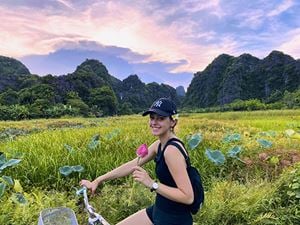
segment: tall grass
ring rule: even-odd
[[[259,154],[264,153],[281,160],[287,158],[292,151],[300,154],[300,141],[296,139],[290,139],[283,132],[287,129],[300,130],[300,110],[284,111],[235,112],[200,114],[184,114],[180,116],[178,125],[176,129],[177,136],[187,143],[189,134],[201,133],[203,137],[201,144],[194,150],[189,150],[192,162],[200,171],[203,177],[206,193],[206,200],[205,205],[201,212],[195,216],[195,222],[199,224],[291,224],[294,220],[281,219],[283,212],[296,214],[297,207],[295,202],[290,202],[288,206],[290,210],[283,210],[280,206],[276,207],[275,203],[281,204],[287,197],[278,191],[282,186],[284,179],[291,176],[281,172],[285,169],[296,166],[284,167],[278,162],[274,164],[269,160],[263,161],[259,159]],[[13,213],[15,205],[9,198],[11,190],[0,199],[0,224],[37,224],[37,214],[42,208],[67,205],[76,211],[81,224],[85,224],[85,214],[77,203],[74,194],[75,189],[82,178],[92,179],[135,157],[135,149],[142,143],[150,144],[156,139],[150,133],[148,125],[148,119],[140,116],[125,116],[96,119],[98,118],[87,119],[83,118],[10,122],[0,122],[0,132],[8,132],[7,127],[31,132],[21,132],[9,138],[0,139],[0,150],[6,154],[8,158],[22,158],[21,164],[3,171],[2,175],[8,175],[20,181],[29,200],[26,206],[18,206],[17,214]],[[131,177],[121,179],[107,183],[99,189],[99,195],[92,199],[92,204],[113,224],[140,209],[149,205],[155,196],[141,185],[134,186],[135,196],[129,201],[129,197],[134,183]],[[236,145],[242,146],[242,151],[239,156],[242,160],[251,160],[251,165],[228,157],[224,165],[216,167],[205,155],[206,149],[221,150],[226,156],[227,150]],[[60,174],[59,168],[66,165],[81,165],[85,170],[81,173],[74,173],[67,177]],[[242,139],[228,143],[222,141],[226,134],[240,133]],[[100,144],[94,150],[88,147],[92,137],[96,134],[100,134]],[[272,147],[267,149],[262,147],[256,139],[265,139],[272,142]],[[144,167],[154,177],[154,162]],[[290,215],[291,218],[299,218],[295,215]],[[72,148],[71,153],[66,145]],[[22,214],[26,219],[22,220]]]

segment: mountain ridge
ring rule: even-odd
[[[124,104],[133,112],[139,112],[146,109],[154,100],[160,97],[170,97],[179,105],[192,108],[204,108],[225,105],[237,100],[242,100],[257,99],[266,102],[271,102],[282,97],[285,91],[292,92],[300,88],[300,59],[296,60],[290,56],[275,50],[264,58],[260,59],[247,53],[242,54],[236,57],[225,53],[218,56],[202,71],[196,72],[185,94],[183,87],[179,87],[175,88],[169,85],[152,82],[145,85],[136,74],[131,74],[126,79],[121,80],[111,75],[104,64],[95,59],[87,59],[77,66],[74,72],[65,75],[55,76],[49,74],[45,76],[40,76],[32,74],[22,62],[12,58],[0,56],[0,94],[9,89],[19,93],[30,93],[34,95],[39,85],[43,85],[53,92],[53,99],[52,104],[60,103],[64,104],[68,102],[67,97],[69,93],[74,92],[78,94],[78,98],[91,107],[92,107],[91,99],[100,88],[107,87],[112,90],[112,94],[116,97],[117,101],[120,106]],[[30,101],[26,100],[26,104],[33,104],[36,98],[32,96]]]
[[[300,65],[299,60],[295,60],[290,56],[275,50],[263,59],[259,59],[249,54],[243,54],[237,57],[231,56],[226,54],[222,54],[215,58],[203,71],[195,73],[195,74],[187,91],[184,101],[184,106],[189,107],[194,107],[205,108],[228,104],[238,99],[242,100],[255,99],[266,101],[275,93],[282,95],[286,91],[292,92],[300,88]]]

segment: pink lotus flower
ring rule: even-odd
[[[148,153],[148,148],[146,144],[143,144],[139,146],[136,152],[137,156],[138,156],[138,160],[137,164],[139,164],[140,158],[144,158]]]

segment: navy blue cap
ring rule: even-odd
[[[142,114],[144,116],[145,116],[151,113],[155,113],[161,116],[167,117],[172,115],[177,114],[177,108],[175,104],[171,99],[167,98],[161,98],[157,100],[156,100],[149,109]]]

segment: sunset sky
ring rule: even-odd
[[[223,53],[238,56],[244,53],[249,53],[259,58],[264,58],[273,50],[280,50],[296,59],[300,59],[300,1],[296,0],[181,0],[162,0],[112,1],[90,0],[0,0],[0,55],[16,58],[25,64],[29,68],[30,72],[41,76],[47,74],[60,75],[73,72],[79,64],[88,58],[100,60],[107,68],[110,74],[122,80],[132,74],[137,74],[143,82],[147,83],[151,82],[166,83],[174,87],[181,85],[187,88],[195,72],[203,70],[214,58]]]

